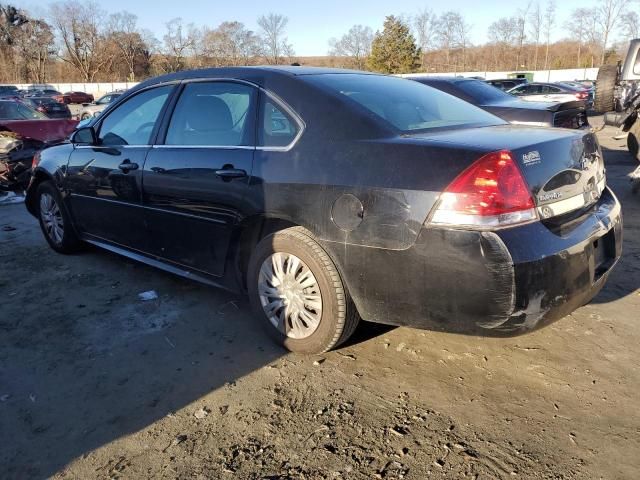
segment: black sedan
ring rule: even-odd
[[[59,118],[70,119],[72,115],[69,107],[65,104],[57,101],[50,97],[27,97],[22,100],[27,104],[44,114],[49,118]]]
[[[620,203],[606,185],[604,163],[596,137],[590,132],[516,126],[445,93],[407,79],[339,70],[305,68],[249,67],[185,71],[149,80],[128,91],[87,126],[77,130],[68,144],[45,149],[34,161],[33,179],[27,191],[26,206],[39,220],[48,244],[59,253],[75,252],[83,241],[186,277],[239,292],[248,291],[257,319],[281,344],[296,352],[321,352],[339,345],[351,335],[359,319],[457,332],[489,334],[523,332],[567,314],[590,300],[602,287],[621,252],[622,228]]]
[[[473,79],[454,77],[412,77],[413,80],[438,89],[469,102],[512,123],[536,126],[547,126],[569,128],[585,128],[589,126],[586,110],[584,103],[576,100],[568,102],[534,102],[521,100],[485,82]]]

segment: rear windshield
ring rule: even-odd
[[[478,80],[466,80],[454,83],[456,87],[479,103],[485,103],[498,102],[508,100],[513,100],[513,97],[500,89],[494,86]]]
[[[39,119],[47,118],[45,115],[25,105],[15,102],[0,102],[0,120],[16,120]]]
[[[413,132],[438,128],[497,125],[506,122],[472,105],[446,93],[414,81],[397,77],[359,74],[324,74],[307,77],[310,82],[329,90],[340,94],[357,103],[402,132]]]

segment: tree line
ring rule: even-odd
[[[473,45],[470,39],[473,27],[461,12],[453,11],[437,13],[427,8],[412,15],[388,16],[381,31],[374,32],[369,26],[355,25],[339,38],[329,39],[327,57],[297,58],[287,36],[288,17],[274,12],[257,17],[258,30],[254,31],[237,21],[225,21],[215,27],[197,26],[177,18],[168,21],[160,38],[141,28],[135,15],[125,11],[109,14],[93,1],[65,0],[50,5],[45,16],[38,18],[12,5],[0,4],[0,82],[13,83],[135,81],[159,74],[200,67],[298,63],[356,68],[389,73],[512,70],[589,67],[617,61],[629,39],[640,37],[640,18],[633,6],[639,0],[597,0],[595,6],[575,8],[563,22],[558,19],[555,0],[537,1],[529,0],[512,14],[497,19],[488,27],[486,44]],[[559,36],[563,40],[551,42]]]

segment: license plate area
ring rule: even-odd
[[[615,260],[615,234],[613,229],[612,229],[601,237],[592,242],[592,257],[594,277],[594,283],[611,268]]]

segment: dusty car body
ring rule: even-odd
[[[332,69],[259,67],[196,70],[168,75],[144,82],[122,96],[88,126],[76,130],[70,143],[43,150],[34,161],[34,174],[26,194],[26,207],[36,216],[51,247],[62,253],[72,252],[84,241],[189,278],[240,292],[248,292],[258,320],[288,349],[304,352],[322,352],[342,343],[354,330],[358,318],[390,324],[485,335],[522,333],[567,314],[590,300],[600,290],[621,253],[622,223],[620,204],[606,185],[603,157],[595,136],[589,131],[516,126],[447,94],[406,79]]]
[[[481,108],[513,124],[569,128],[589,128],[588,119],[584,103],[576,101],[566,102],[530,102],[521,100],[498,89],[485,82],[472,79],[456,77],[409,77],[414,80],[453,95]]]

